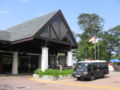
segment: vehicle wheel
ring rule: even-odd
[[[104,78],[106,76],[102,75],[101,78]]]
[[[79,77],[77,77],[77,80],[81,80],[81,78]]]
[[[95,76],[93,74],[90,78],[91,81],[95,79]]]
[[[101,74],[100,78],[104,78],[104,73],[101,73]]]

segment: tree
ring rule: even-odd
[[[85,32],[89,38],[90,37],[91,37],[102,31],[103,27],[103,22],[104,22],[103,18],[102,18],[96,14],[82,14],[78,16],[78,23],[84,34]]]
[[[99,45],[98,43],[100,49],[99,50],[97,49],[96,50],[97,53],[100,52],[98,55],[99,59],[104,60],[109,60],[113,58],[117,58],[120,59],[120,25],[116,26],[112,28],[107,31],[103,31],[103,22],[104,22],[103,18],[102,18],[96,14],[84,14],[86,13],[79,15],[78,20],[78,24],[80,27],[82,31],[82,33],[81,34],[77,34],[77,35],[80,39],[80,41],[78,43],[78,47],[76,56],[78,60],[79,60],[83,59],[81,60],[87,59],[89,58],[94,59],[94,44],[90,43],[88,40],[89,38],[93,36],[97,36],[97,37],[101,38],[101,41],[99,41]],[[99,47],[95,47],[97,48],[98,48]]]
[[[98,36],[103,30],[102,31],[103,27],[103,22],[104,22],[103,18],[102,18],[96,14],[81,14],[78,18],[78,23],[80,27],[83,32],[81,34],[77,34],[80,39],[80,41],[78,43],[78,47],[76,56],[78,60],[82,60],[87,59],[87,58],[94,59],[94,45],[88,41],[89,38],[95,35],[96,36]],[[103,48],[102,46],[101,52],[104,52],[102,53],[101,54],[101,59],[106,59],[108,57],[108,53],[106,49],[105,51],[105,47]],[[105,46],[107,46],[104,44],[106,43],[102,41],[100,44],[100,45]],[[99,51],[97,50],[96,50],[97,52]]]
[[[111,43],[110,43],[112,50],[116,53],[114,53],[116,57],[119,57],[120,59],[120,25],[114,27],[108,31],[112,38]]]

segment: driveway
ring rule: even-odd
[[[74,79],[63,80],[55,81],[39,80],[33,79],[32,76],[12,76],[0,77],[0,90],[120,90],[120,72],[118,73],[111,73],[104,78],[102,79],[97,79],[93,81],[77,81],[77,80],[73,78]]]

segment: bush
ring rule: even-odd
[[[62,71],[62,75],[70,75],[74,72],[73,71],[72,69],[67,69]]]
[[[63,76],[70,75],[71,75],[73,71],[72,69],[68,69],[60,71],[60,70],[47,69],[45,72],[41,71],[41,69],[37,69],[36,71],[35,69],[35,74],[39,75],[40,77],[44,75],[56,76],[56,77],[60,75],[65,75]]]
[[[37,69],[36,71],[35,69],[35,74],[40,75],[38,76],[42,76],[42,72],[41,69]]]

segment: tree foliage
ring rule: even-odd
[[[108,31],[112,39],[112,41],[110,41],[111,48],[115,53],[113,54],[117,57],[120,57],[120,25],[114,27]]]
[[[78,60],[91,59],[95,59],[95,47],[96,49],[96,55],[97,59],[106,60],[110,60],[114,55],[113,53],[114,51],[117,57],[120,55],[120,26],[117,26],[107,31],[103,31],[103,27],[104,19],[99,16],[96,14],[82,14],[78,16],[78,24],[80,27],[82,31],[82,33],[81,34],[77,34],[77,35],[80,39],[80,41],[78,43],[78,47],[76,57]],[[93,36],[96,36],[100,38],[102,39],[95,45],[90,42],[89,41],[88,39]]]
[[[104,22],[103,18],[102,18],[96,14],[80,14],[82,15],[78,16],[78,23],[80,27],[83,31],[83,33],[85,33],[89,36],[87,37],[91,37],[95,35],[101,31],[103,27],[103,20]]]

